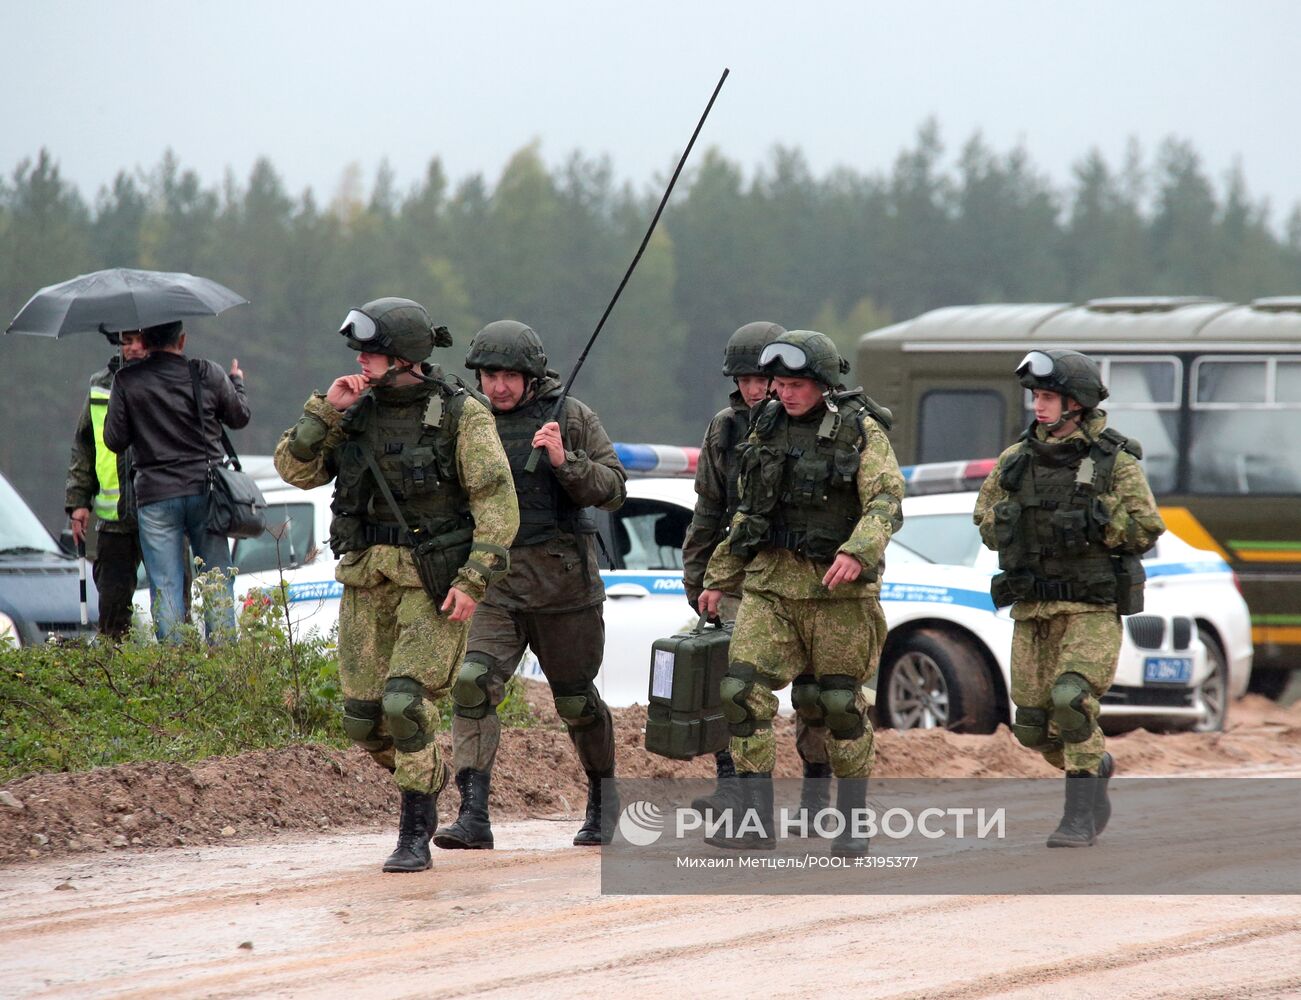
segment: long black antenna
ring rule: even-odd
[[[640,260],[645,250],[689,156],[730,70],[725,68],[682,154],[637,251],[594,330],[573,367],[556,402],[552,420],[557,418],[580,369]],[[534,472],[543,449],[535,448],[526,463],[526,472]]]

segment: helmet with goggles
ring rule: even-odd
[[[1096,362],[1082,353],[1071,350],[1054,349],[1045,351],[1039,350],[1031,351],[1024,357],[1015,370],[1021,385],[1028,389],[1055,392],[1074,400],[1087,410],[1096,407],[1110,394],[1102,381],[1101,372]]]
[[[353,350],[390,356],[416,363],[426,360],[433,348],[451,346],[452,338],[446,327],[434,325],[426,309],[418,303],[406,298],[384,297],[367,303],[359,308],[350,310],[339,330]]]
[[[841,383],[841,376],[850,372],[849,364],[840,355],[833,341],[822,333],[804,330],[783,332],[760,351],[759,362],[762,374],[772,377],[806,378],[815,380],[830,388],[834,388]]]

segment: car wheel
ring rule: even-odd
[[[1197,732],[1218,732],[1224,729],[1228,712],[1229,692],[1229,682],[1227,658],[1217,638],[1207,628],[1199,627],[1198,631],[1199,637],[1207,650],[1208,658],[1213,665],[1213,671],[1197,689],[1194,702],[1202,709],[1202,714],[1191,728]]]
[[[882,678],[877,688],[877,714],[884,727],[897,729],[946,728],[956,732],[991,733],[998,724],[994,688],[983,657],[969,643],[938,630],[921,629],[909,635],[891,654],[889,662],[882,664]]]

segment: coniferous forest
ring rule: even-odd
[[[995,301],[1079,301],[1109,295],[1202,294],[1243,302],[1259,296],[1301,293],[1301,207],[1268,205],[1250,193],[1243,168],[1211,177],[1191,144],[1172,138],[1149,150],[1132,141],[1122,163],[1083,150],[1067,183],[1051,183],[1024,148],[994,151],[977,135],[950,149],[937,123],[928,121],[883,174],[841,168],[815,176],[798,149],[777,147],[760,167],[748,171],[717,150],[698,152],[573,391],[597,409],[613,439],[695,444],[730,387],[719,372],[723,342],[735,327],[758,318],[829,333],[850,356],[858,334],[941,305]],[[417,184],[400,185],[385,165],[372,178],[348,167],[334,192],[289,191],[270,160],[259,161],[248,176],[207,183],[170,153],[148,170],[124,170],[95,193],[79,191],[61,176],[57,152],[38,150],[0,177],[0,312],[5,324],[38,288],[98,268],[120,266],[185,271],[216,278],[251,301],[219,317],[191,322],[188,352],[244,368],[253,421],[233,438],[242,453],[269,452],[308,394],[357,366],[336,330],[348,308],[385,294],[415,298],[451,329],[457,345],[434,359],[461,375],[466,344],[481,324],[504,317],[526,321],[540,331],[553,366],[565,374],[599,317],[645,230],[668,173],[633,183],[617,181],[609,159],[576,154],[549,167],[535,144],[519,150],[497,177],[448,178],[435,158]],[[0,468],[56,532],[63,522],[62,495],[69,445],[91,372],[105,364],[111,350],[98,334],[61,339],[0,337]],[[854,371],[849,380],[871,386],[871,374]]]

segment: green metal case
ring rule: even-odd
[[[703,616],[693,630],[657,640],[652,644],[645,747],[652,753],[676,760],[688,760],[700,755],[713,753],[727,746],[729,739],[727,724],[721,708],[720,685],[728,666],[728,653],[732,628],[731,623],[706,625]]]

